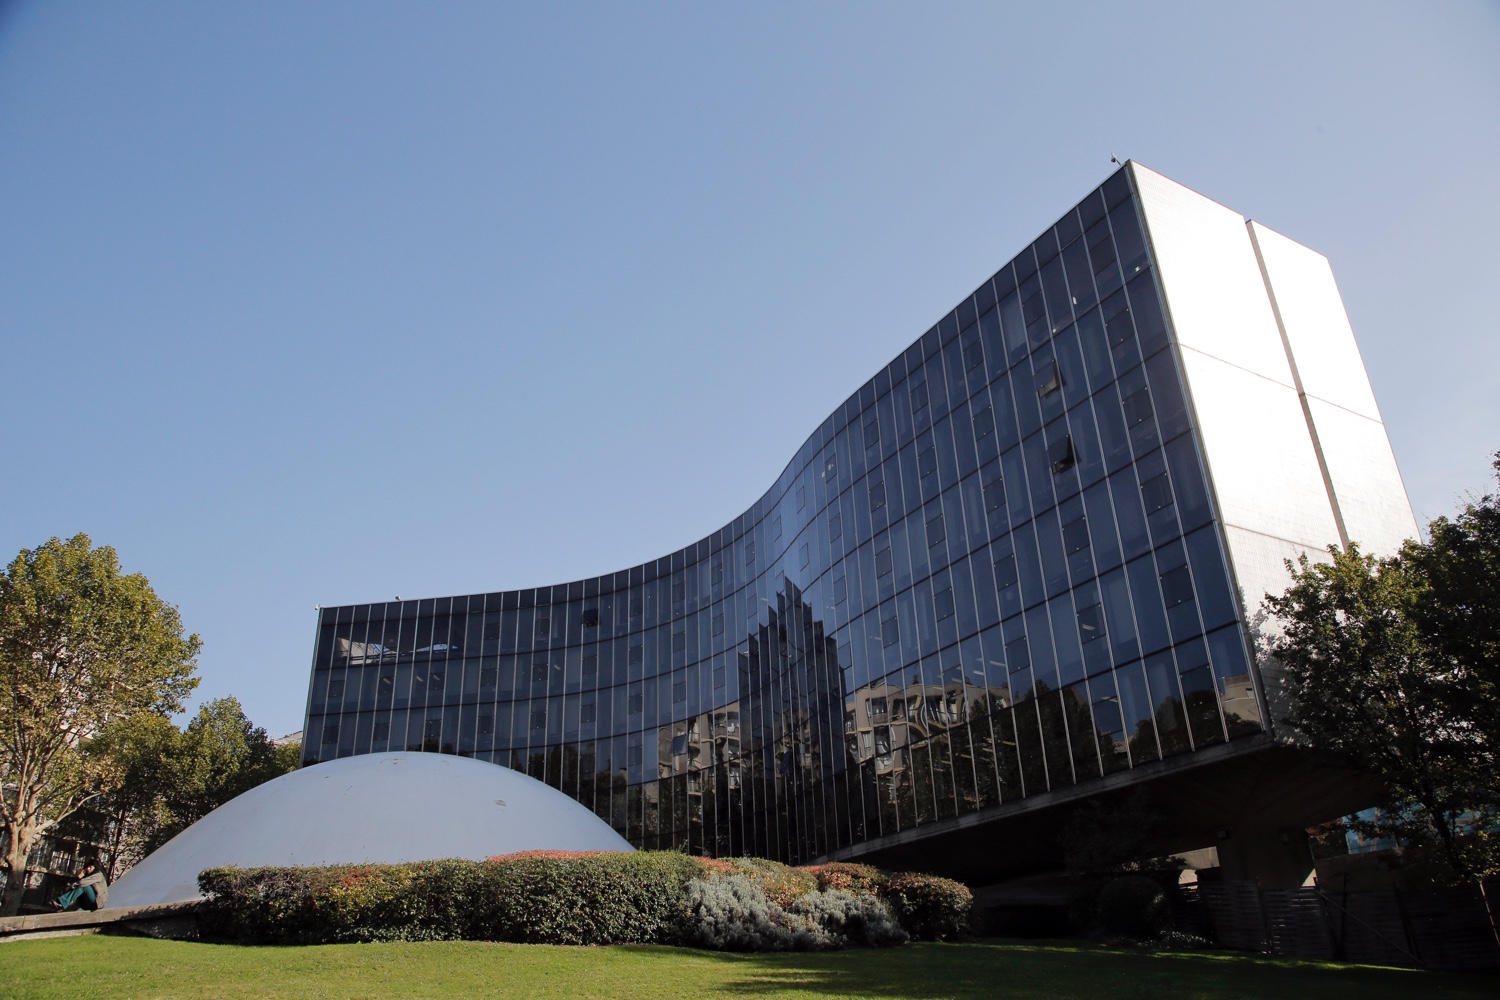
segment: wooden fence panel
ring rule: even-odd
[[[1259,890],[1254,882],[1223,882],[1200,885],[1200,894],[1219,943],[1228,948],[1262,952],[1268,950],[1266,923],[1261,907]]]
[[[1473,970],[1493,968],[1500,964],[1500,952],[1483,897],[1476,886],[1434,889],[1402,893],[1415,950],[1428,968],[1452,970]]]
[[[1327,894],[1315,888],[1261,890],[1252,881],[1199,884],[1196,896],[1219,944],[1226,948],[1316,959],[1469,971],[1500,968],[1500,948],[1485,896],[1476,886],[1400,892],[1394,889]],[[1500,883],[1489,888],[1491,907],[1500,899]]]
[[[1414,966],[1418,964],[1405,925],[1400,904],[1395,890],[1379,890],[1323,894],[1330,932],[1335,942],[1340,960],[1366,964]]]
[[[1274,954],[1325,960],[1336,959],[1335,946],[1330,933],[1320,894],[1313,888],[1261,890],[1261,902],[1269,938],[1269,951]]]

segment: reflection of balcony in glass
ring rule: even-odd
[[[465,754],[523,770],[578,798],[638,845],[789,859],[864,857],[981,880],[1056,863],[1056,830],[1071,802],[1144,782],[1170,807],[1174,850],[1217,843],[1227,866],[1289,881],[1298,862],[1262,849],[1288,830],[1360,804],[1362,785],[1318,772],[1275,741],[1276,664],[1253,662],[1250,625],[1260,593],[1281,588],[1283,559],[1345,539],[1388,552],[1416,528],[1325,259],[1133,163],[1084,199],[834,412],[748,512],[711,536],[652,563],[560,586],[451,598],[323,608],[309,694],[305,761],[403,748]]]

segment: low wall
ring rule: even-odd
[[[90,911],[85,910],[26,915],[0,918],[0,943],[16,940],[101,933],[120,933],[162,938],[184,939],[197,937],[196,912],[202,900],[134,907],[119,907]]]

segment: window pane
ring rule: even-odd
[[[1089,546],[1089,535],[1085,518],[1079,517],[1062,525],[1062,530],[1065,552],[1070,555]]]
[[[1105,633],[1104,617],[1102,606],[1098,604],[1094,604],[1079,610],[1077,616],[1080,638],[1083,643],[1088,643],[1104,637]]]

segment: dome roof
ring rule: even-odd
[[[418,752],[397,752],[346,757],[294,771],[245,792],[199,820],[125,873],[108,891],[109,907],[136,906],[198,898],[197,873],[212,866],[309,866],[346,863],[385,863],[452,858],[478,859],[525,850],[631,851],[630,845],[590,810],[561,792],[511,768],[463,757]]]

